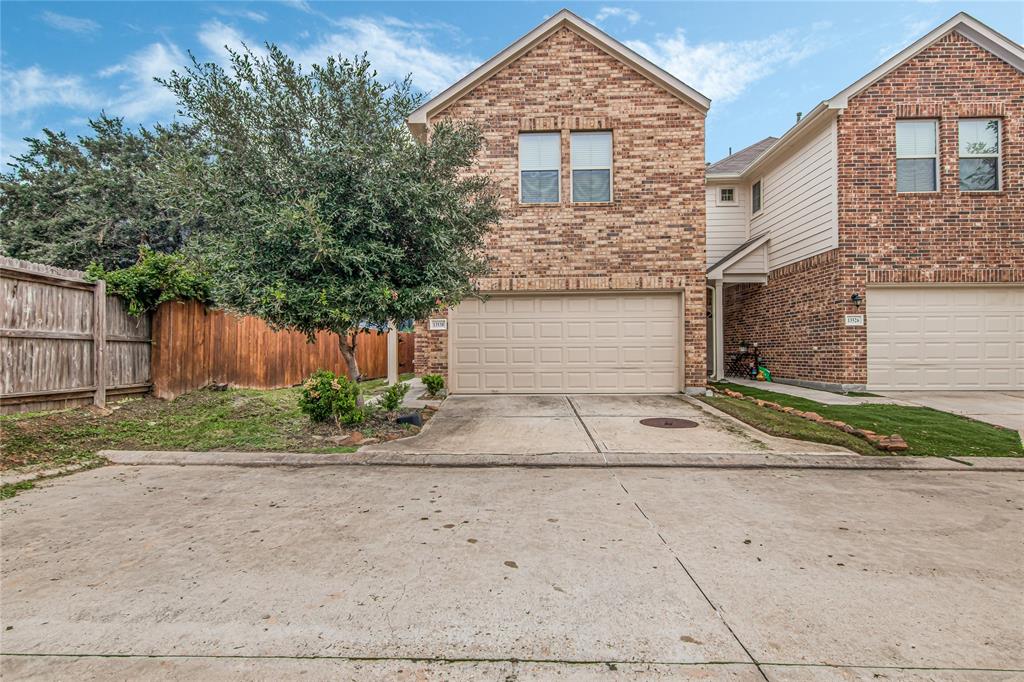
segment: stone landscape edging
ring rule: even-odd
[[[903,452],[909,449],[908,445],[899,434],[885,435],[876,433],[872,431],[852,426],[839,420],[827,419],[814,412],[798,410],[794,408],[751,396],[726,388],[718,389],[711,389],[732,398],[753,402],[759,406],[795,416],[816,423],[825,425],[866,440],[879,450],[887,452]]]

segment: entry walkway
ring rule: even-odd
[[[776,382],[761,382],[740,378],[730,377],[726,381],[736,384],[789,395],[828,405],[894,404],[907,405],[905,401],[893,397],[879,396],[857,396],[837,393],[795,385]]]

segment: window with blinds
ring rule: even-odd
[[[938,187],[937,120],[902,120],[896,122],[896,176],[897,192],[935,192]]]
[[[520,202],[525,203],[558,203],[560,199],[559,184],[561,152],[560,147],[560,132],[546,133],[520,133],[519,138],[520,189]]]
[[[611,202],[612,133],[607,131],[603,132],[573,132],[571,136],[572,197],[574,202]]]

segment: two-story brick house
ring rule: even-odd
[[[409,118],[415,134],[428,134],[429,125],[441,120],[470,120],[480,127],[486,142],[477,165],[499,183],[504,220],[487,238],[485,251],[492,272],[477,283],[485,297],[437,314],[432,325],[448,328],[431,330],[427,321],[417,323],[416,371],[444,373],[453,392],[656,392],[701,390],[706,381],[704,127],[709,99],[569,12],[563,10],[427,103]]]
[[[1024,389],[1024,49],[981,23],[961,13],[811,111],[779,139],[770,138],[707,168],[708,274],[713,312],[709,325],[712,373],[722,377],[733,354],[744,344],[756,344],[776,378],[837,389],[941,390]]]

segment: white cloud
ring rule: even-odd
[[[228,53],[225,47],[236,52],[243,52],[247,45],[255,54],[261,54],[265,52],[258,43],[246,37],[238,30],[217,20],[213,20],[202,25],[197,35],[201,44],[214,55],[218,62],[226,67],[229,62]]]
[[[218,14],[227,17],[235,17],[259,23],[265,23],[268,19],[267,15],[262,12],[241,8],[235,8],[217,7],[213,10]]]
[[[631,25],[635,25],[640,21],[641,17],[639,13],[631,9],[612,6],[605,6],[600,9],[594,19],[594,23],[601,23],[612,17],[621,18]]]
[[[347,18],[335,22],[341,30],[324,36],[314,43],[306,46],[288,46],[285,51],[301,64],[323,63],[328,56],[352,57],[366,51],[373,67],[383,80],[397,80],[411,74],[416,85],[426,91],[437,92],[453,82],[479,64],[479,60],[470,56],[445,53],[432,45],[429,31],[421,27],[412,26],[391,19]]]
[[[90,19],[76,17],[65,15],[50,11],[44,11],[41,15],[41,19],[47,24],[56,29],[78,33],[89,33],[97,31],[101,28],[100,24]]]
[[[893,56],[919,38],[938,25],[938,19],[934,17],[925,19],[914,19],[910,17],[905,17],[902,23],[903,33],[899,39],[880,48],[875,56],[878,61],[884,61]]]
[[[175,69],[179,70],[188,63],[186,55],[173,43],[153,43],[129,56],[125,61],[102,71],[99,75],[107,77],[117,74],[126,74],[126,81],[119,87],[120,93],[107,106],[108,111],[113,114],[126,117],[130,121],[144,122],[156,117],[173,113],[176,101],[172,92],[152,79],[156,77],[167,77]]]
[[[96,106],[98,99],[86,86],[80,77],[72,75],[60,75],[47,72],[37,65],[18,70],[3,69],[1,77],[3,97],[2,111],[4,115],[12,115],[47,106],[60,106],[72,108],[80,108]]]
[[[674,35],[659,37],[651,43],[630,40],[627,45],[718,103],[724,103],[738,98],[752,83],[773,73],[781,66],[793,65],[822,50],[825,44],[816,34],[828,28],[828,24],[816,24],[808,34],[802,36],[793,30],[776,33],[761,39],[741,41],[724,41],[693,44],[687,41],[684,31],[680,29]]]

